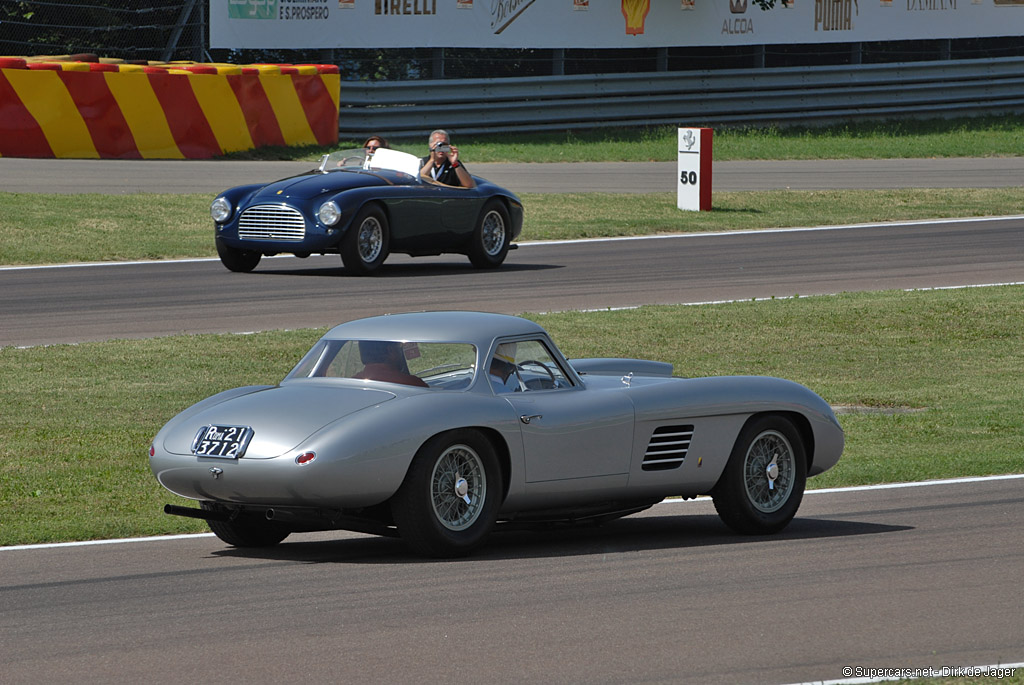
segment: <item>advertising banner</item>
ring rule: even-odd
[[[777,0],[775,8],[764,12],[751,0],[210,0],[210,44],[216,48],[495,48],[616,48],[858,42],[1018,35],[1024,20],[1024,0]]]

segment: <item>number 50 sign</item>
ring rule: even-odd
[[[712,168],[712,140],[713,130],[709,128],[678,128],[677,205],[680,210],[706,211],[711,209]]]

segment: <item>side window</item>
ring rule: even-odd
[[[530,340],[511,343],[503,343],[499,345],[490,363],[489,376],[492,387],[497,393],[516,392],[526,392],[538,390],[548,390],[571,387],[571,383],[550,353],[544,343],[539,340]]]

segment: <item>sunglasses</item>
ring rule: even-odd
[[[379,147],[379,146],[370,145],[365,147],[365,151],[366,150],[370,152],[373,152],[380,148]]]

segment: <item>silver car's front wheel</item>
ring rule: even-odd
[[[749,446],[744,463],[744,485],[747,497],[755,509],[767,514],[777,511],[786,503],[792,493],[796,466],[794,452],[789,442],[783,434],[775,430],[768,430],[757,436]]]
[[[494,447],[486,437],[474,430],[462,429],[439,434],[427,441],[415,455],[402,485],[392,499],[392,513],[400,535],[414,550],[432,557],[451,557],[464,555],[483,542],[494,524],[500,502],[501,473]]]
[[[748,423],[740,433],[720,480],[712,492],[715,507],[721,519],[732,529],[745,534],[765,534],[777,532],[786,526],[795,515],[801,501],[806,481],[807,459],[802,438],[792,421],[783,416],[768,415],[760,417]]]

